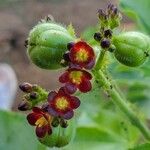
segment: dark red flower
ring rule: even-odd
[[[93,48],[89,46],[86,42],[82,41],[80,41],[76,43],[71,47],[69,54],[69,57],[71,61],[71,63],[75,64],[73,65],[79,65],[82,69],[82,67],[86,69],[90,69],[94,66],[95,62],[95,56]]]
[[[87,92],[91,90],[92,86],[90,80],[92,79],[92,75],[88,72],[87,71],[75,68],[70,68],[72,69],[69,69],[59,77],[59,81],[62,83],[65,83],[64,89],[67,93],[72,94],[76,92],[77,88],[82,92],[86,93]]]
[[[37,107],[33,107],[33,112],[28,115],[27,118],[28,121],[30,125],[35,126],[36,126],[36,134],[39,138],[43,138],[44,137],[48,134],[51,134],[52,133],[51,124],[51,119],[52,119],[50,115],[46,112],[45,112],[41,109]]]
[[[66,93],[63,89],[64,88],[60,88],[60,90],[58,92],[52,91],[49,93],[48,98],[49,106],[48,111],[50,114],[50,115],[58,117],[63,117],[61,118],[67,119],[67,120],[72,118],[74,114],[73,109],[75,109],[79,107],[80,105],[80,101],[77,97],[73,96],[70,95]]]

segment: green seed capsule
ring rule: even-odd
[[[113,44],[115,45],[116,49],[114,53],[116,59],[121,63],[127,66],[134,67],[142,65],[145,62],[149,52],[150,48],[150,38],[147,36],[141,33],[137,32],[125,32],[127,33],[123,33],[117,36],[113,37]]]
[[[72,119],[68,122],[68,126],[65,128],[63,128],[59,125],[58,127],[54,127],[53,130],[52,134],[51,135],[47,135],[43,138],[39,138],[39,141],[43,144],[49,147],[63,147],[67,145],[67,143],[68,145],[70,141],[73,140],[75,133],[76,128],[76,124],[75,119]]]
[[[74,40],[73,38],[64,27],[60,25],[53,22],[42,22],[35,26],[31,31],[29,35],[28,41],[28,45],[27,50],[29,56],[32,62],[39,67],[45,69],[58,69],[62,67],[60,64],[61,58],[62,60],[62,55],[64,54],[67,49],[67,43],[68,43]]]

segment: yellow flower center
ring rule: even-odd
[[[74,84],[80,84],[82,79],[82,74],[84,74],[80,71],[72,71],[69,76],[71,80]]]
[[[84,49],[80,49],[76,54],[76,60],[79,61],[83,62],[87,61],[88,57],[88,52]]]
[[[40,127],[44,126],[48,124],[47,120],[43,117],[42,117],[38,119],[35,124],[36,126]]]
[[[56,101],[56,107],[61,110],[65,110],[68,106],[69,103],[68,102],[65,97],[60,97],[62,98],[58,98]]]

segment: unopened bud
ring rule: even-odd
[[[111,41],[107,39],[103,39],[101,42],[101,47],[105,49],[109,48],[111,44],[110,42]]]
[[[32,85],[29,83],[25,82],[20,85],[19,84],[19,88],[24,92],[29,93],[32,91]]]
[[[68,124],[67,121],[66,121],[63,119],[61,119],[60,122],[60,126],[63,128],[67,128]]]
[[[54,117],[52,123],[50,124],[54,127],[58,127],[59,123],[59,118],[58,117]]]
[[[63,59],[68,62],[70,62],[69,53],[70,52],[67,52],[63,54]]]
[[[106,15],[103,9],[99,9],[98,11],[98,15],[99,19],[103,20],[104,19]]]
[[[67,49],[69,50],[73,47],[75,43],[73,42],[71,42],[67,44]]]
[[[24,100],[18,105],[18,110],[22,111],[26,111],[31,109],[32,107],[32,106],[31,102]]]
[[[101,33],[95,33],[94,35],[94,39],[99,42],[101,41],[102,37]]]
[[[32,92],[31,94],[30,92],[30,98],[33,99],[37,99],[38,95],[36,92]]]
[[[111,38],[112,36],[112,31],[109,29],[108,29],[104,31],[104,35],[107,39],[107,37]]]

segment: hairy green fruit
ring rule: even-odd
[[[39,67],[45,69],[58,69],[62,67],[60,64],[61,58],[62,60],[62,55],[64,54],[67,49],[67,43],[68,43],[75,40],[74,39],[65,28],[61,25],[57,24],[53,22],[42,22],[35,26],[30,32],[28,39],[28,44],[27,49],[28,55],[32,62]]]
[[[150,38],[147,36],[141,33],[137,32],[126,32],[114,37],[113,40],[113,44],[115,45],[116,49],[114,53],[116,59],[121,63],[127,66],[134,67],[142,65],[146,60],[146,59],[149,54],[148,55],[150,48]]]
[[[51,135],[47,135],[43,138],[39,138],[39,141],[43,144],[49,147],[63,147],[70,143],[71,140],[73,140],[75,133],[76,128],[76,124],[75,119],[71,119],[68,123],[68,126],[66,128],[62,128],[60,125],[57,127],[53,127],[53,131]]]

